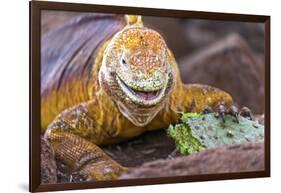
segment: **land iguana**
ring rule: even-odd
[[[227,107],[232,105],[232,97],[227,93],[219,89],[210,86],[197,84],[183,84],[180,77],[178,66],[172,53],[167,46],[164,39],[158,32],[143,26],[141,16],[126,15],[126,24],[116,33],[108,35],[108,39],[103,40],[97,52],[91,51],[88,58],[82,57],[89,49],[83,49],[98,40],[89,38],[80,44],[77,50],[73,51],[70,59],[64,59],[64,54],[72,51],[67,47],[61,48],[58,52],[56,48],[44,50],[44,46],[42,42],[41,83],[41,124],[45,139],[49,141],[56,155],[72,169],[86,175],[89,179],[100,180],[110,180],[115,179],[128,169],[115,161],[98,147],[102,145],[117,143],[140,135],[146,131],[166,128],[171,124],[178,123],[178,116],[180,112],[202,112],[206,107],[211,108],[223,104]],[[58,54],[57,60],[44,59],[46,53],[50,55]],[[66,37],[70,34],[64,33],[65,37],[57,41],[72,41]],[[50,39],[51,35],[46,39],[56,44],[56,39]],[[76,58],[83,58],[83,64]],[[89,62],[94,56],[94,63]]]

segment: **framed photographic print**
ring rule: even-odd
[[[48,191],[93,188],[215,180],[266,177],[270,177],[270,20],[269,16],[143,8],[50,2],[30,1],[30,191]]]

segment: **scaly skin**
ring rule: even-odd
[[[124,29],[117,33],[101,47],[92,68],[91,77],[85,88],[64,97],[56,97],[67,94],[63,85],[60,91],[50,91],[41,102],[42,106],[49,109],[43,109],[41,113],[42,121],[42,128],[47,127],[44,137],[50,141],[55,152],[68,166],[85,174],[91,179],[102,180],[116,179],[121,173],[127,170],[104,153],[98,146],[108,144],[116,143],[139,135],[146,131],[165,128],[178,121],[178,112],[202,112],[207,106],[214,107],[223,101],[227,107],[233,103],[230,95],[218,89],[209,86],[196,84],[186,85],[182,83],[174,56],[168,48],[162,36],[155,31],[144,27],[139,16],[126,16],[128,24]],[[79,95],[82,102],[71,107],[63,102],[67,96],[69,101],[74,94]],[[72,82],[74,88],[80,83]],[[55,103],[63,106],[58,107],[51,104]],[[59,112],[59,108],[64,108],[64,112]],[[60,115],[54,117],[55,113]],[[49,120],[53,120],[50,124]]]

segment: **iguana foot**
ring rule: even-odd
[[[87,176],[87,180],[90,181],[95,180],[93,181],[108,180],[114,180],[118,178],[121,174],[129,170],[128,169],[128,168],[122,166],[113,160],[105,160],[97,162],[94,160],[88,163],[80,169],[79,173],[83,174],[83,175]]]
[[[226,114],[232,115],[235,119],[236,122],[239,123],[239,111],[237,107],[233,105],[232,105],[228,107],[223,103],[225,102],[222,102],[218,104],[215,108],[215,110],[214,110],[210,107],[208,106],[204,109],[203,114],[207,114],[210,113],[215,112],[215,116],[217,117],[221,117],[224,123],[225,123],[225,115],[228,115]]]
[[[221,117],[223,121],[224,123],[225,121],[225,115],[232,115],[235,119],[236,122],[239,123],[239,116],[253,120],[253,115],[251,110],[247,107],[242,107],[239,112],[238,108],[236,106],[232,105],[228,107],[222,102],[223,103],[218,104],[215,110],[216,111],[213,111],[210,107],[206,107],[203,112],[204,114],[214,112],[217,114],[214,116],[219,117]]]

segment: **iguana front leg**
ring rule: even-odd
[[[218,106],[218,105],[223,104],[227,107],[226,108],[230,107],[233,103],[232,97],[227,93],[221,90],[207,85],[195,84],[188,84],[186,85],[182,85],[182,87],[178,89],[176,93],[172,98],[172,105],[173,109],[177,112],[195,112],[202,113],[207,107],[216,111]]]
[[[48,139],[56,155],[73,170],[78,171],[87,176],[92,180],[110,180],[115,179],[123,172],[127,170],[127,169],[116,162],[107,155],[95,144],[92,142],[101,143],[101,141],[109,138],[110,136],[106,130],[107,129],[100,129],[98,125],[98,121],[94,121],[88,113],[88,104],[86,103],[74,107],[63,112],[51,123],[45,133],[45,139]]]
[[[183,104],[184,112],[204,112],[207,108],[209,112],[216,112],[216,114],[222,118],[223,122],[225,122],[225,115],[228,114],[234,117],[237,123],[239,123],[239,115],[246,118],[253,119],[252,113],[250,109],[246,107],[241,108],[240,112],[237,107],[233,105],[233,100],[231,96],[226,92],[216,88],[207,85],[193,84],[184,85],[182,92],[183,99],[181,104]]]

